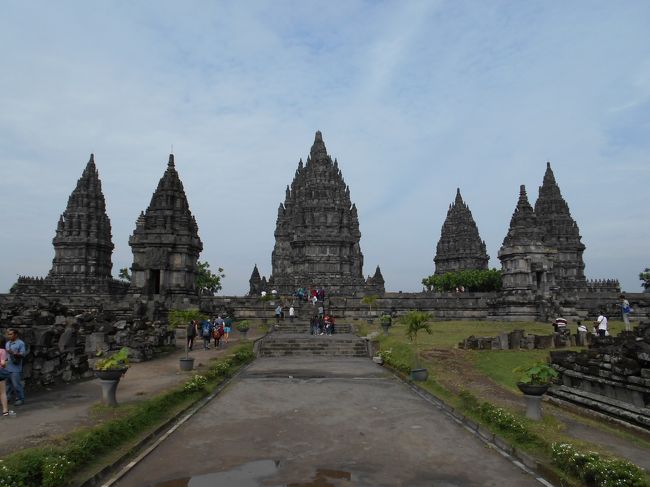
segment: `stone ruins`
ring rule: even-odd
[[[571,320],[595,315],[603,307],[613,314],[617,309],[619,286],[616,280],[586,281],[581,237],[548,164],[534,209],[522,185],[509,228],[498,254],[501,263],[503,290],[497,293],[388,292],[379,265],[373,275],[364,278],[358,214],[336,159],[329,157],[321,133],[317,132],[306,163],[300,162],[277,213],[274,250],[271,255],[272,273],[267,280],[254,265],[247,296],[199,296],[195,284],[197,262],[204,247],[172,154],[147,209],[138,216],[129,242],[133,255],[131,283],[112,278],[112,256],[113,246],[110,223],[95,158],[91,156],[55,228],[53,265],[46,277],[20,277],[8,294],[0,295],[0,328],[17,327],[31,348],[25,371],[26,380],[45,384],[88,376],[96,352],[129,346],[135,356],[146,359],[171,339],[166,323],[167,311],[176,308],[198,307],[206,313],[228,312],[242,318],[268,318],[272,313],[269,303],[259,297],[262,290],[288,296],[301,287],[323,287],[327,294],[325,306],[336,316],[346,321],[367,316],[368,306],[362,302],[363,296],[376,295],[375,309],[401,313],[411,309],[429,310],[436,319],[509,320],[549,320],[559,314]],[[435,273],[487,268],[488,256],[471,213],[459,190],[447,214],[434,257]],[[637,316],[647,318],[650,301],[648,293],[628,295]]]

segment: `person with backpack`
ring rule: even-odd
[[[201,323],[201,336],[203,339],[204,350],[208,350],[210,341],[212,337],[212,328],[213,328],[212,324],[208,319],[204,319]]]
[[[229,342],[229,336],[232,329],[232,325],[233,321],[232,317],[228,316],[224,322],[224,340],[226,344]]]
[[[7,361],[6,370],[10,373],[9,382],[7,382],[7,395],[9,399],[15,397],[14,405],[19,406],[24,403],[24,392],[21,374],[22,374],[24,358],[26,354],[26,347],[24,342],[18,337],[18,333],[16,329],[10,328],[7,332],[7,337],[6,350],[9,360]]]

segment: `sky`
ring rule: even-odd
[[[344,0],[314,1],[35,1],[3,0],[0,27],[0,292],[7,292],[19,275],[45,276],[51,267],[56,223],[90,156],[94,152],[112,226],[114,275],[133,262],[128,240],[140,212],[146,209],[172,152],[205,248],[200,259],[225,270],[222,295],[245,295],[253,266],[269,277],[277,212],[301,158],[305,161],[317,130],[321,131],[330,156],[336,157],[359,214],[365,276],[380,266],[389,291],[421,291],[421,279],[434,272],[435,249],[446,214],[459,187],[486,243],[491,267],[501,267],[497,258],[523,183],[534,206],[548,160],[582,236],[587,279],[616,278],[627,292],[641,292],[639,272],[650,266],[650,207],[647,202],[650,171],[650,4],[647,0],[550,2],[546,1],[366,1]]]

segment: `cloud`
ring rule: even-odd
[[[647,122],[650,118],[650,36],[646,29],[650,6],[646,2],[557,4],[449,2],[331,2],[324,4],[293,2],[114,2],[99,5],[68,1],[5,4],[0,22],[0,50],[4,63],[0,86],[0,141],[3,151],[0,167],[0,197],[3,259],[0,263],[0,287],[8,289],[18,274],[44,275],[50,269],[55,225],[91,151],[95,153],[113,228],[115,271],[132,263],[128,240],[139,212],[146,209],[173,144],[179,171],[205,247],[202,259],[226,269],[225,293],[243,294],[254,263],[268,276],[277,208],[301,158],[306,158],[315,130],[322,130],[330,154],[337,158],[359,211],[366,276],[379,264],[391,290],[419,290],[421,278],[433,272],[433,259],[441,225],[458,186],[472,211],[494,265],[522,183],[533,203],[548,159],[583,235],[588,277],[619,277],[627,290],[638,290],[637,272],[647,267],[648,215],[645,182],[649,178]]]

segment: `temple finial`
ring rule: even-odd
[[[174,154],[172,153],[171,152],[169,156],[168,167],[174,167],[175,165],[174,158]]]

